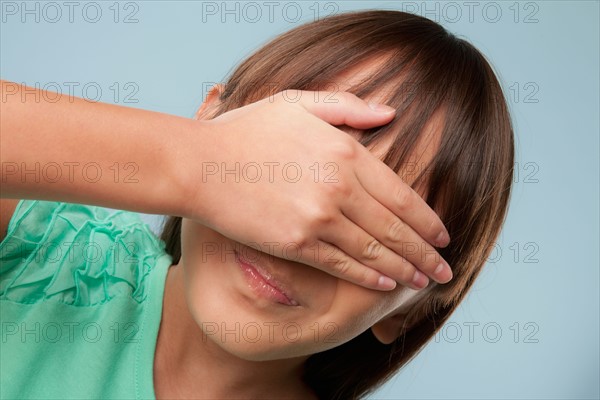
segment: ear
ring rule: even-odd
[[[434,282],[430,282],[429,286],[425,289],[418,291],[408,288],[403,288],[401,293],[405,296],[401,306],[400,306],[385,316],[371,327],[372,332],[376,339],[383,344],[389,344],[395,341],[399,337],[404,334],[417,323],[426,311],[428,302],[431,297],[430,292],[437,284]]]
[[[389,344],[393,342],[405,332],[409,327],[406,320],[407,314],[400,312],[398,312],[384,318],[372,326],[371,330],[376,339],[383,344]]]
[[[207,95],[205,100],[195,114],[193,119],[213,119],[216,108],[220,103],[220,97],[226,87],[222,84],[215,84],[211,89]]]

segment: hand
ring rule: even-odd
[[[450,239],[441,221],[420,196],[390,169],[350,136],[330,125],[344,125],[364,129],[388,123],[394,116],[394,109],[386,106],[371,107],[364,101],[349,93],[336,93],[337,103],[314,100],[327,98],[327,94],[304,91],[296,103],[287,102],[282,93],[221,115],[215,119],[202,122],[210,125],[197,143],[188,143],[181,153],[194,166],[202,159],[202,165],[188,170],[187,182],[191,193],[185,206],[185,217],[196,220],[234,240],[272,255],[303,263],[367,288],[383,290],[394,289],[396,282],[417,289],[425,287],[429,277],[441,283],[449,281],[452,276],[450,268],[432,246],[445,247]],[[419,253],[406,252],[406,242],[418,244]]]

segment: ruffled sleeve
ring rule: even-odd
[[[117,297],[130,297],[139,302],[145,301],[148,290],[147,277],[157,263],[171,257],[164,252],[165,245],[135,213],[109,210],[104,208],[77,204],[29,200],[21,200],[18,205],[9,224],[7,236],[0,245],[0,299],[27,304],[43,301],[56,301],[76,306],[90,306],[103,303]]]

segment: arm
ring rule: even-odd
[[[0,114],[2,186],[2,198],[17,198],[47,200],[89,204],[149,213],[180,215],[180,199],[186,195],[186,189],[172,159],[176,153],[177,137],[189,135],[191,130],[202,130],[203,126],[195,121],[170,115],[100,103],[91,103],[79,98],[63,96],[56,102],[44,101],[54,95],[33,90],[11,82],[1,81],[2,110]]]
[[[17,205],[19,200],[11,199],[0,199],[0,243],[6,237],[8,225]]]
[[[375,110],[353,95],[341,92],[337,103],[314,103],[305,96],[299,103],[288,103],[281,94],[226,113],[213,120],[200,121],[153,112],[65,97],[49,102],[54,96],[9,82],[1,81],[0,147],[2,197],[48,200],[90,204],[139,212],[180,216],[196,220],[241,243],[294,243],[301,248],[298,261],[372,289],[392,289],[396,281],[419,289],[428,280],[418,269],[442,284],[451,279],[451,268],[437,269],[441,258],[430,244],[445,246],[450,239],[438,217],[417,194],[392,171],[346,134],[330,125],[346,125],[363,129],[387,123],[394,117],[394,109]],[[301,180],[291,183],[284,177],[256,182],[228,180],[205,174],[204,166],[273,162],[295,161],[304,171]],[[334,183],[311,179],[310,166],[335,164],[340,167]],[[403,241],[417,243],[422,254],[404,254]],[[266,207],[270,210],[266,217],[252,218],[248,211]],[[272,255],[287,258],[286,254],[268,250]],[[413,279],[420,275],[418,286]],[[390,231],[402,236],[392,237]]]

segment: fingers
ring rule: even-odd
[[[311,113],[316,116],[332,125],[346,125],[361,129],[365,129],[383,125],[390,122],[395,117],[395,109],[386,105],[378,104],[370,104],[350,93],[346,92],[313,92],[305,91],[298,103]]]
[[[340,249],[348,249],[347,253],[342,254],[341,250],[336,253],[328,254],[328,261],[335,260],[343,261],[342,267],[334,263],[332,267],[336,273],[346,272],[346,276],[354,273],[359,279],[364,272],[364,268],[374,269],[403,285],[418,290],[427,286],[429,282],[428,278],[415,267],[407,258],[392,251],[348,219],[344,217],[335,224],[332,224],[330,231],[322,234],[322,240]],[[346,232],[347,234],[341,235],[337,232]],[[417,253],[417,261],[419,257]]]
[[[351,166],[330,190],[323,191],[305,190],[295,193],[296,197],[305,197],[329,213],[326,224],[321,216],[315,218],[314,212],[296,216],[300,219],[292,223],[298,236],[298,243],[310,244],[303,247],[299,261],[324,271],[334,276],[368,288],[383,290],[393,289],[397,282],[417,290],[428,285],[428,276],[440,283],[444,283],[451,279],[451,271],[431,245],[442,247],[447,245],[449,237],[443,223],[426,202],[388,167],[362,147],[352,141],[353,147],[332,133],[337,130],[330,126],[332,147],[312,150],[323,159],[332,158]],[[360,129],[365,129],[389,123],[395,117],[395,109],[385,106],[373,106],[349,93],[309,92],[304,91],[293,108],[298,113],[298,106],[329,124],[337,126],[344,125]],[[309,117],[308,121],[315,124],[300,124],[302,131],[318,131],[323,124]],[[275,98],[281,107],[287,97],[285,90]],[[340,145],[345,143],[349,152],[340,152]],[[310,254],[312,244],[315,254]],[[287,98],[298,98],[296,94]]]
[[[301,252],[302,256],[298,261],[321,270],[331,275],[367,288],[379,290],[393,290],[396,286],[396,281],[384,275],[373,269],[361,264],[357,261],[340,250],[338,247],[324,241],[319,240],[314,244],[310,246],[310,252]]]
[[[358,225],[365,231],[365,235],[357,239],[364,241],[357,243],[356,248],[363,249],[376,238],[379,242],[382,250],[364,259],[358,254],[349,253],[359,261],[395,279],[404,277],[405,271],[397,271],[405,265],[398,262],[399,257],[403,259],[438,283],[446,283],[452,279],[452,272],[448,264],[431,245],[422,238],[407,224],[364,192],[357,192],[352,199],[350,206],[342,207],[342,211],[351,223]],[[354,206],[361,203],[360,209]]]
[[[445,247],[451,240],[442,222],[434,211],[430,209],[424,200],[419,196],[388,167],[373,157],[365,167],[357,171],[357,177],[363,186],[371,196],[389,209],[430,243],[438,247]],[[382,125],[391,121],[396,113],[394,109],[384,105],[371,105],[350,93],[344,92],[335,92],[332,99],[324,100],[332,94],[328,92],[305,92],[307,95],[301,97],[299,104],[316,116],[333,125],[346,125],[361,129]]]
[[[447,230],[438,216],[420,196],[388,167],[375,158],[368,158],[363,162],[364,167],[356,170],[356,175],[360,183],[373,198],[387,208],[425,240],[436,247],[444,247],[448,245],[450,238]]]

